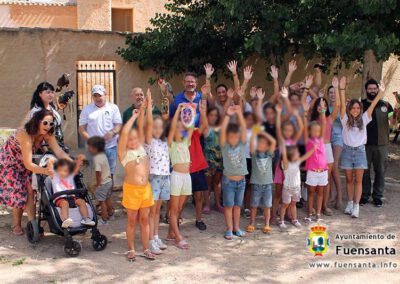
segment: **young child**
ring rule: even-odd
[[[353,99],[350,101],[346,107],[344,103],[341,106],[341,121],[343,128],[343,143],[344,141],[342,156],[340,166],[345,172],[346,180],[346,188],[348,196],[348,203],[343,213],[350,215],[354,218],[359,218],[359,204],[362,193],[362,182],[364,170],[368,168],[365,147],[367,140],[367,125],[371,122],[374,109],[384,93],[384,86],[381,81],[379,87],[380,91],[375,97],[368,109],[363,114],[363,105],[360,101]],[[340,81],[340,92],[342,103],[345,99],[346,77],[342,77]]]
[[[89,153],[94,156],[93,161],[94,168],[96,175],[96,183],[94,195],[99,202],[101,210],[101,218],[98,222],[102,225],[106,225],[109,219],[113,214],[113,210],[111,197],[113,184],[112,181],[109,163],[105,154],[105,141],[103,137],[95,136],[88,139],[87,144]]]
[[[167,142],[164,133],[163,120],[161,116],[153,116],[152,111],[146,111],[145,149],[150,159],[150,175],[149,179],[151,184],[155,205],[150,208],[150,250],[155,254],[161,254],[161,250],[165,250],[167,247],[159,237],[159,230],[160,212],[163,201],[170,201],[170,161]],[[151,105],[152,101],[150,92],[147,98],[147,110]]]
[[[179,118],[184,105],[185,104],[179,104],[171,123],[168,135],[168,143],[171,162],[173,169],[171,176],[171,189],[169,230],[167,240],[174,240],[177,247],[181,249],[188,249],[189,247],[188,243],[183,238],[179,231],[178,222],[179,215],[182,210],[187,197],[192,194],[192,183],[190,173],[190,164],[191,164],[189,148],[193,131],[194,128],[186,129]]]
[[[128,246],[129,250],[127,256],[128,261],[134,261],[136,257],[134,248],[135,228],[137,219],[139,219],[143,252],[142,256],[149,260],[154,260],[156,256],[149,250],[149,241],[150,237],[149,230],[149,221],[150,209],[154,204],[151,187],[149,181],[149,161],[148,156],[142,145],[144,141],[143,129],[139,130],[132,127],[139,115],[139,126],[144,118],[144,106],[147,104],[142,104],[141,110],[134,110],[131,117],[124,126],[121,132],[118,144],[117,151],[119,159],[125,170],[125,178],[123,186],[123,191],[122,204],[126,209],[128,218],[126,231]]]
[[[239,228],[241,207],[243,202],[244,193],[246,184],[245,176],[248,172],[247,169],[245,153],[245,146],[247,138],[246,129],[246,124],[240,106],[236,105],[228,108],[221,127],[220,142],[223,160],[223,176],[222,181],[223,203],[225,212],[225,218],[227,229],[224,235],[224,239],[231,240],[234,234],[239,237],[245,236],[245,233]],[[235,124],[229,124],[230,117],[234,115],[237,114],[239,125]]]
[[[304,118],[304,137],[306,145],[306,151],[308,152],[315,147],[316,149],[306,161],[306,165],[307,175],[306,179],[308,202],[308,215],[305,219],[305,222],[311,222],[314,205],[314,193],[317,192],[317,199],[316,220],[317,222],[321,221],[321,214],[324,192],[328,183],[328,166],[324,142],[324,136],[326,124],[325,108],[321,105],[318,110],[320,113],[320,118],[321,124],[316,121],[312,121],[310,124],[309,129],[310,136],[308,136],[307,117]]]
[[[263,207],[265,221],[265,225],[262,231],[266,234],[271,232],[270,223],[270,209],[272,205],[272,191],[273,181],[272,162],[276,145],[276,141],[272,136],[265,132],[258,132],[257,126],[253,131],[250,141],[250,152],[252,156],[252,171],[250,181],[252,186],[251,193],[251,199],[250,203],[251,209],[251,221],[245,230],[250,233],[255,232],[255,221],[258,207]],[[257,138],[257,145],[255,148],[255,141]]]
[[[291,223],[296,227],[301,227],[301,225],[297,218],[297,212],[296,203],[299,202],[301,194],[301,182],[300,167],[301,163],[309,158],[315,151],[316,147],[313,148],[300,158],[300,153],[297,146],[292,146],[286,147],[285,143],[282,141],[281,145],[282,149],[282,166],[284,174],[284,181],[282,193],[282,204],[280,212],[280,218],[279,227],[282,231],[287,228],[284,222],[284,218],[287,208],[291,213],[292,218]]]
[[[250,150],[250,142],[253,131],[253,127],[256,121],[256,117],[254,113],[250,111],[243,113],[246,125],[246,138],[245,153],[248,173],[245,178],[246,178],[246,186],[244,196],[244,213],[248,219],[251,215],[250,209],[251,187],[250,181],[252,169],[252,160]],[[253,140],[254,144],[257,140]]]
[[[49,160],[48,164],[48,168],[54,168],[55,171],[53,175],[50,177],[52,181],[53,193],[70,190],[76,189],[74,180],[74,176],[77,175],[82,165],[84,159],[85,159],[84,155],[79,155],[75,163],[72,162],[66,159],[61,159],[54,162],[54,160]],[[60,208],[61,210],[60,216],[63,223],[62,223],[61,227],[65,229],[69,228],[73,224],[73,220],[69,216],[69,199],[72,198],[72,200],[79,209],[80,213],[82,217],[81,224],[88,226],[94,226],[95,222],[89,218],[89,215],[85,200],[76,197],[72,195],[62,195],[54,200],[56,206]]]

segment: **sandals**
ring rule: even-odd
[[[140,256],[145,258],[145,259],[153,261],[154,259],[155,261],[155,255],[149,250],[151,249],[146,249],[146,251],[145,249],[141,255],[140,253]]]
[[[272,232],[272,228],[269,226],[264,226],[262,230],[262,231],[264,234],[268,234]]]
[[[186,241],[186,240],[183,239],[178,242],[175,242],[175,245],[176,247],[184,250],[189,249],[189,245]]]
[[[224,238],[227,240],[232,240],[233,239],[233,235],[232,231],[226,231],[224,234]]]
[[[311,223],[312,221],[312,214],[309,214],[308,217],[305,217],[304,220],[305,223]]]
[[[302,227],[301,223],[296,219],[291,221],[292,225],[293,225],[298,228]]]
[[[136,250],[131,250],[127,252],[127,260],[130,262],[134,262],[136,260],[135,251]]]
[[[330,208],[326,207],[322,212],[324,215],[328,216],[332,216],[333,214],[332,210]]]
[[[24,230],[19,226],[13,226],[12,229],[12,233],[16,236],[22,236],[24,234]]]
[[[245,232],[239,229],[238,231],[234,231],[233,234],[238,237],[244,237],[246,235]]]
[[[210,207],[204,207],[203,210],[204,215],[205,214],[209,214],[211,212]]]
[[[249,224],[246,228],[246,232],[251,233],[252,233],[256,230],[255,226],[250,224],[250,226]]]
[[[321,218],[321,214],[316,214],[316,222],[320,222],[324,220]]]

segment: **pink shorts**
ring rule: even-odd
[[[278,163],[275,170],[274,181],[275,184],[283,184],[284,176],[284,174],[281,167],[280,163]]]

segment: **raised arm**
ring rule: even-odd
[[[139,116],[138,117],[137,126],[138,136],[140,143],[143,143],[145,141],[144,126],[144,117],[146,112],[152,112],[152,106],[150,101],[150,106],[146,94],[146,98],[142,104],[140,108]]]
[[[278,72],[278,68],[272,64],[270,74],[273,79],[274,90],[273,94],[269,99],[270,102],[276,104],[279,97],[279,89]]]
[[[255,143],[257,136],[258,133],[253,129],[252,134],[250,140],[250,144],[249,146],[250,150],[250,154],[252,155],[254,154],[256,149],[255,148]],[[258,127],[260,127],[259,125]]]
[[[160,89],[163,96],[164,97],[168,99],[169,101],[173,101],[174,99],[173,92],[172,94],[172,89],[171,85],[162,78],[159,78],[158,80],[158,84]]]
[[[312,92],[311,87],[313,83],[313,75],[307,75],[305,79],[305,86],[303,94],[301,98],[301,103],[303,107],[304,112],[308,111],[310,109],[312,109],[311,106],[316,100],[317,98],[317,96],[312,96],[312,100],[307,108],[307,96]],[[308,110],[305,109],[306,107],[307,109]]]
[[[384,80],[381,80],[379,85],[379,90],[378,94],[377,94],[369,107],[366,112],[367,112],[368,117],[371,118],[375,107],[381,98],[382,98],[385,91],[385,85],[383,81]]]
[[[233,61],[228,62],[227,67],[230,71],[232,73],[234,84],[234,89],[236,89],[240,88],[240,83],[237,72],[237,61],[233,60]]]
[[[213,75],[214,71],[212,64],[208,63],[204,66],[206,77],[206,81],[204,90],[206,93],[207,101],[208,101],[210,105],[214,105],[215,103],[214,99],[211,94],[211,76]],[[203,93],[203,88],[202,91]]]
[[[335,95],[335,104],[331,114],[330,114],[329,118],[332,124],[334,122],[337,117],[339,111],[340,105],[339,85],[339,81],[337,77],[335,76],[332,80],[332,86],[334,87]]]
[[[165,98],[162,98],[162,116],[161,114],[163,121],[168,121],[170,117],[169,116],[169,104],[170,106],[169,99],[167,97],[163,97]]]
[[[300,139],[303,134],[303,129],[304,127],[302,118],[300,117],[298,109],[293,109],[293,115],[295,116],[297,123],[298,127],[296,135],[294,137],[295,142],[297,143]]]
[[[285,87],[289,87],[290,85],[291,79],[293,74],[297,68],[297,64],[295,60],[289,61],[288,72],[284,81],[283,86]]]
[[[289,120],[291,115],[292,115],[292,106],[289,100],[289,93],[288,88],[284,87],[282,87],[280,94],[283,102],[285,106],[286,110],[285,116],[282,118],[282,122],[283,121]]]
[[[200,112],[200,120],[199,131],[200,135],[208,132],[208,128],[207,111],[207,101],[205,100],[201,100],[199,108]]]
[[[283,139],[281,140],[280,141],[281,153],[283,165],[283,169],[286,170],[288,167],[288,163],[287,152],[286,145],[284,139]]]
[[[180,103],[182,104],[179,104],[177,109],[171,122],[170,129],[168,135],[168,145],[171,145],[173,141],[174,135],[176,130],[177,124],[179,117],[180,114],[184,104]]]
[[[319,90],[321,88],[322,82],[322,71],[320,66],[323,64],[316,64],[314,68],[315,72],[314,79],[314,86]]]
[[[76,159],[75,162],[74,170],[73,171],[72,175],[75,176],[78,174],[82,167],[83,163],[83,162],[85,159],[85,155],[81,154],[79,154]]]
[[[322,108],[322,105],[321,107],[320,113],[321,125],[321,137],[323,140],[325,136],[326,124],[326,110]],[[321,99],[321,105],[323,101]]]
[[[343,119],[346,112],[346,100],[345,96],[346,90],[346,80],[347,80],[345,76],[344,76],[340,78],[340,114],[341,119]]]
[[[117,152],[119,160],[122,161],[125,157],[128,138],[130,132],[134,123],[138,117],[140,112],[140,111],[136,109],[132,111],[132,115],[123,127],[120,133],[117,149]]]
[[[264,93],[263,89],[259,88],[258,90],[257,88],[256,95],[257,101],[256,110],[253,111],[255,112],[257,119],[257,121],[260,125],[263,121],[263,112],[262,108],[265,95],[265,91]]]
[[[246,66],[243,71],[244,78],[243,82],[241,86],[241,88],[243,91],[245,93],[247,89],[249,81],[250,81],[253,75],[253,70],[251,64],[250,66]]]
[[[299,162],[301,163],[303,162],[312,156],[312,155],[316,150],[318,146],[317,144],[314,144],[313,148],[311,149],[302,156],[300,157]]]
[[[229,106],[226,111],[226,114],[223,120],[220,131],[220,146],[223,147],[225,146],[226,142],[226,133],[230,118],[235,112],[235,107],[237,106]]]
[[[307,143],[308,139],[308,114],[306,113],[304,113],[303,118],[303,124],[304,136],[304,140],[305,144]]]
[[[237,115],[238,121],[240,128],[241,143],[244,144],[246,144],[247,140],[246,122],[245,121],[242,110],[239,106],[235,106],[235,111]]]
[[[148,88],[147,93],[147,101],[148,103],[146,115],[146,122],[145,139],[145,143],[147,144],[151,144],[152,138],[153,117],[153,114],[151,110],[152,103],[152,99],[150,90]]]
[[[281,118],[282,110],[282,106],[278,104],[275,107],[277,113],[276,116],[276,130],[277,138],[279,141],[284,140],[282,133]]]
[[[258,134],[263,136],[269,141],[270,145],[270,152],[274,152],[276,148],[277,143],[276,139],[266,132],[264,131],[262,131]]]

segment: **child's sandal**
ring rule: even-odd
[[[232,240],[233,239],[233,235],[232,231],[226,231],[224,234],[224,238],[228,240]]]
[[[268,234],[272,232],[272,228],[269,226],[264,226],[262,230],[262,231],[264,234]]]
[[[155,260],[155,255],[149,250],[151,249],[147,249],[139,256],[143,257],[148,260]]]
[[[256,229],[255,226],[250,224],[250,226],[249,224],[246,228],[246,232],[251,233],[253,233],[255,230]]]
[[[239,229],[240,230],[238,230],[232,233],[236,236],[239,237],[244,237],[246,235],[244,231],[243,233],[243,231]]]
[[[131,250],[127,252],[127,260],[130,262],[134,262],[136,260],[135,251],[136,250]]]

